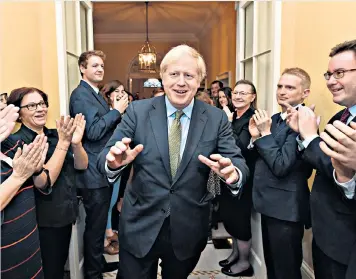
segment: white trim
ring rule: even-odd
[[[273,86],[277,85],[278,82],[280,77],[281,57],[281,50],[282,16],[282,2],[280,1],[273,1],[272,11],[273,11],[274,24],[273,29],[274,27],[273,34],[274,32],[273,39],[274,37],[273,43],[272,50],[273,82]],[[279,111],[278,104],[276,98],[273,98],[272,109],[273,113],[275,113]]]
[[[96,42],[104,43],[117,42],[140,42],[144,43],[146,39],[146,33],[119,33],[117,34],[94,34],[94,38]],[[158,41],[170,42],[189,41],[198,42],[199,40],[194,33],[154,33],[149,35],[149,40],[153,42]]]
[[[87,40],[88,50],[93,50],[94,48],[94,40],[93,21],[93,10],[91,2],[85,1],[81,2],[86,6],[87,10]]]
[[[75,22],[76,38],[77,42],[76,43],[76,53],[78,56],[80,55],[82,51],[81,32],[81,26],[80,9],[80,3],[81,2],[77,1],[75,3]]]
[[[259,18],[258,14],[259,8],[259,2],[257,1],[256,0],[253,4],[253,50],[253,60],[252,73],[253,81],[252,79],[253,84],[257,86],[258,84],[258,80],[257,75],[258,77],[257,66],[257,59],[255,55],[257,53],[258,49],[259,38],[258,37],[258,28]]]
[[[66,68],[67,63],[66,52],[66,41],[64,20],[64,2],[60,1],[55,1],[56,30],[57,47],[58,65],[58,81],[59,99],[60,115],[67,115],[69,111],[68,107],[69,107],[68,97],[67,92],[68,92],[67,77],[67,66]]]
[[[244,53],[245,37],[244,35],[245,31],[245,8],[242,8],[240,2],[239,16],[240,14],[239,21],[239,35],[238,39],[239,43],[239,53],[238,57],[241,59],[245,58],[244,57]],[[241,63],[240,59],[238,62],[239,66],[239,78],[237,79],[242,79],[244,76],[244,63]]]

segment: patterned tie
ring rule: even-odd
[[[348,108],[346,108],[346,109],[343,113],[340,119],[340,121],[344,123],[345,125],[347,122],[347,121],[351,114]]]
[[[173,180],[175,176],[180,162],[180,152],[181,138],[182,130],[180,120],[183,115],[184,115],[183,111],[176,111],[175,116],[175,118],[170,129],[169,138],[169,151],[170,165],[172,178]]]

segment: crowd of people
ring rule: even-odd
[[[63,279],[73,225],[77,220],[79,200],[83,202],[86,214],[84,237],[84,278],[89,279],[103,278],[101,274],[109,269],[119,269],[117,279],[156,279],[159,260],[163,279],[185,279],[193,271],[206,245],[211,229],[214,225],[212,201],[219,203],[220,218],[232,239],[232,254],[219,262],[222,273],[232,277],[251,277],[255,273],[250,262],[251,237],[251,208],[261,214],[261,223],[264,258],[269,279],[301,279],[303,228],[313,228],[313,265],[316,279],[353,279],[356,275],[356,199],[355,190],[356,156],[356,125],[353,121],[356,114],[356,40],[342,43],[332,48],[325,80],[334,102],[345,107],[332,118],[319,136],[320,118],[304,102],[311,92],[311,78],[305,70],[297,67],[288,68],[283,71],[276,86],[276,96],[281,112],[271,115],[265,109],[257,107],[258,90],[250,80],[238,80],[233,88],[224,87],[221,81],[213,81],[209,92],[199,87],[206,74],[206,65],[201,55],[187,44],[174,47],[165,55],[160,66],[162,88],[155,88],[150,99],[136,100],[117,79],[103,85],[105,55],[101,50],[87,51],[79,56],[78,64],[82,79],[70,96],[69,116],[61,116],[56,122],[56,129],[47,129],[46,124],[50,101],[46,93],[37,88],[21,87],[0,95],[1,184],[0,189],[1,231],[1,278],[28,278]],[[111,213],[116,208],[121,212],[118,232],[113,229]],[[120,261],[109,266],[102,254],[119,255]],[[316,174],[311,191],[307,184],[314,168]],[[19,130],[12,134],[16,121],[21,124]]]

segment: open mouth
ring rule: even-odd
[[[181,94],[182,95],[188,92],[188,90],[174,90],[177,94]]]

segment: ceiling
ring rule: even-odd
[[[174,34],[193,39],[198,38],[222,15],[227,2],[209,2],[201,1],[189,2],[167,1],[149,2],[148,11],[149,38],[152,40],[171,36]],[[94,24],[94,33],[97,38],[130,38],[132,39],[140,37],[140,40],[145,37],[146,27],[146,10],[145,2],[123,2],[94,2],[94,12],[93,16]]]

